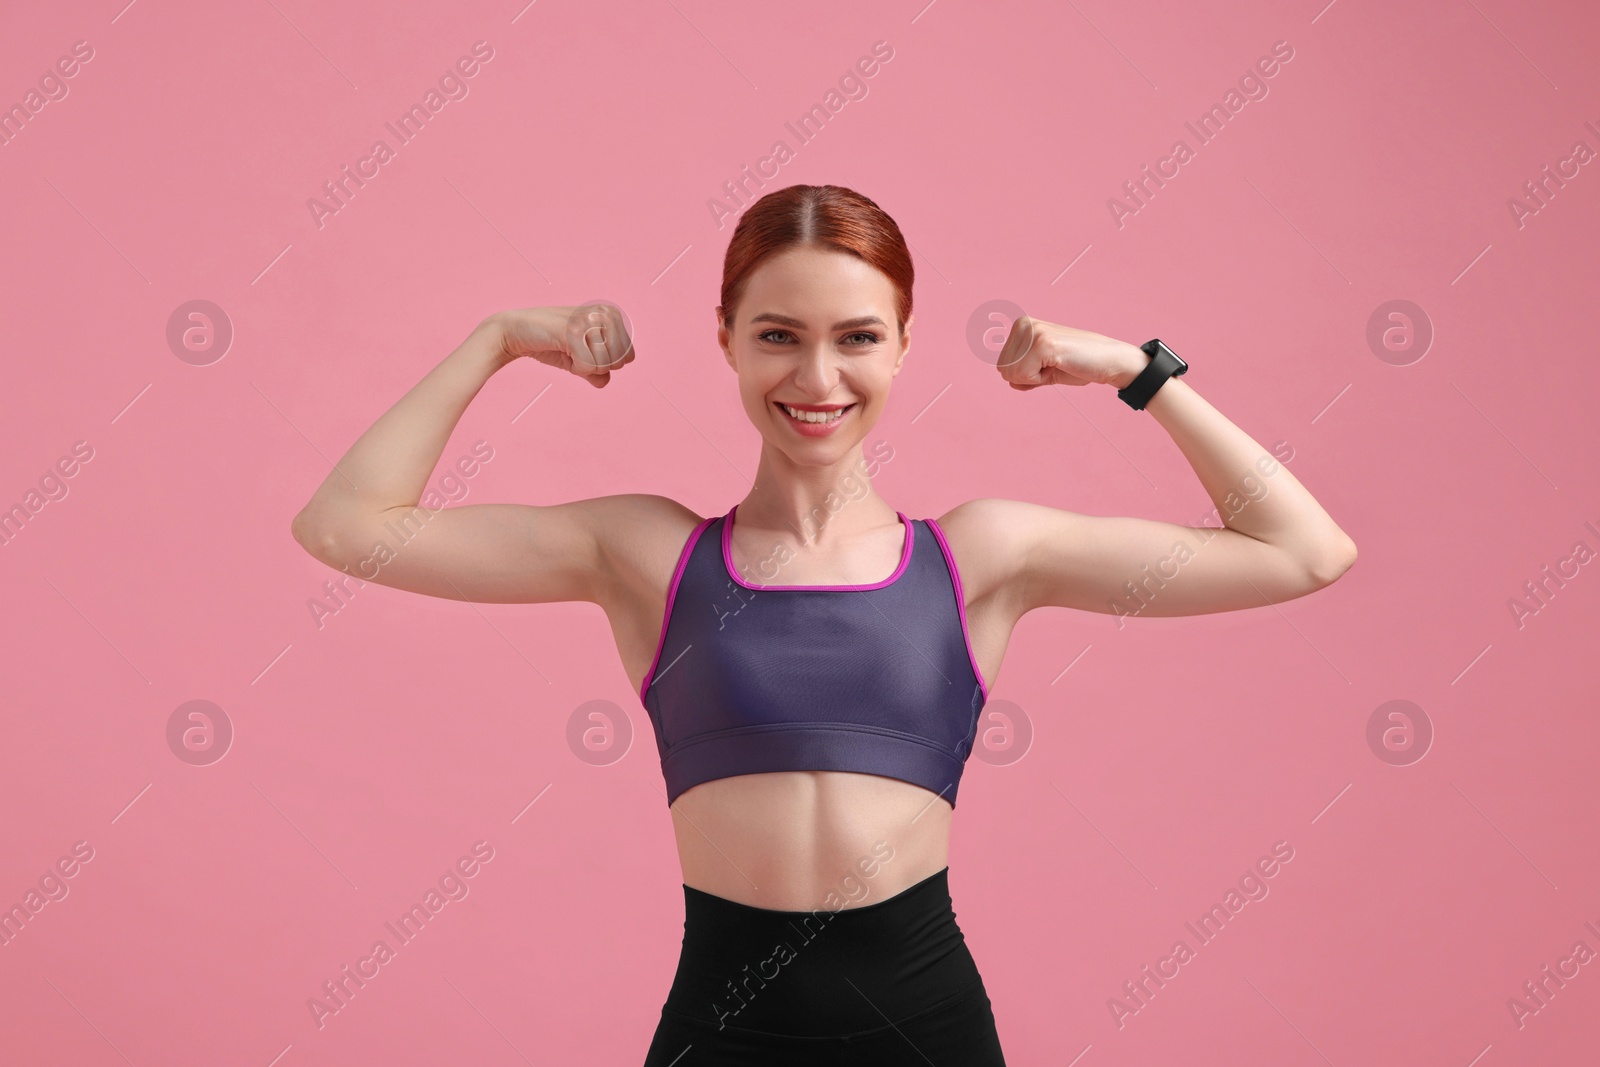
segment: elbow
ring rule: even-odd
[[[318,537],[310,520],[306,509],[302,509],[294,515],[291,521],[291,535],[296,542],[308,550]]]
[[[328,530],[314,523],[309,516],[307,510],[303,510],[295,515],[291,523],[291,535],[297,543],[316,559],[331,566],[339,554],[337,538]]]
[[[1321,554],[1309,567],[1310,573],[1318,587],[1323,587],[1331,584],[1348,571],[1357,559],[1357,551],[1354,541],[1345,535],[1340,541]]]

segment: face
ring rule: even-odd
[[[730,330],[719,323],[718,340],[738,377],[742,404],[767,443],[801,465],[828,465],[856,450],[884,409],[892,380],[899,372],[909,345],[910,319],[903,335],[896,329],[894,287],[886,275],[856,256],[831,250],[795,248],[767,259],[751,274]],[[832,422],[797,421],[784,406],[824,412]]]

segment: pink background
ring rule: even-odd
[[[707,205],[783,138],[795,154],[757,193],[794,183],[845,183],[876,199],[901,224],[917,255],[915,344],[876,438],[893,444],[877,490],[913,518],[983,495],[1196,524],[1211,504],[1165,432],[1103,390],[1011,391],[965,341],[969,317],[987,300],[1136,342],[1160,335],[1194,365],[1186,381],[1266,447],[1287,441],[1291,468],[1359,544],[1360,562],[1330,590],[1264,609],[1172,620],[1041,610],[1020,623],[992,697],[1020,706],[1036,736],[1016,763],[971,760],[952,842],[952,894],[1013,1064],[1580,1064],[1600,1058],[1600,959],[1589,963],[1519,1028],[1506,1002],[1600,927],[1595,649],[1600,563],[1583,565],[1520,627],[1508,603],[1583,543],[1600,550],[1592,351],[1600,164],[1589,163],[1520,227],[1506,202],[1600,127],[1592,4],[1441,3],[1013,4],[455,3],[110,3],[15,5],[0,36],[0,104],[18,103],[80,39],[94,55],[0,152],[5,206],[1,506],[65,485],[0,551],[6,603],[0,905],[19,903],[79,840],[94,853],[0,953],[0,1058],[9,1064],[640,1063],[673,972],[682,925],[680,879],[650,726],[594,605],[467,605],[365,585],[319,626],[309,606],[333,573],[294,544],[288,521],[355,437],[493,310],[608,298],[630,314],[640,357],[604,391],[530,362],[495,377],[467,411],[436,472],[488,441],[462,502],[545,502],[652,491],[719,515],[748,490],[758,443],[715,346],[712,313],[728,234]],[[307,1004],[479,840],[494,849],[468,888],[319,1029]],[[1255,901],[1119,1028],[1107,1002],[1174,943],[1276,841],[1295,851]],[[1267,88],[1120,228],[1106,203],[1177,139],[1280,39],[1294,50]],[[1425,759],[1392,766],[1366,740],[1373,710],[1395,698],[1418,704],[1435,732]],[[198,698],[220,706],[236,735],[222,760],[191,766],[167,742],[173,709]],[[634,739],[622,759],[591,766],[568,747],[568,719],[590,699],[624,708]],[[235,334],[223,358],[193,366],[168,346],[168,318],[195,298],[223,308]],[[494,54],[409,145],[384,129],[480,39]],[[1373,310],[1397,298],[1419,305],[1435,331],[1427,353],[1380,359],[1366,339]],[[894,53],[809,144],[786,130],[880,40]],[[382,137],[396,156],[319,228],[306,202]],[[46,477],[79,440],[94,454],[58,484]]]

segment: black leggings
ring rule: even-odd
[[[1004,1062],[989,999],[951,907],[947,867],[887,899],[855,908],[794,912],[756,908],[685,886],[685,929],[681,957],[643,1067],[720,1067],[724,1065],[886,1065],[1003,1067]]]

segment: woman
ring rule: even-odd
[[[1011,387],[1110,385],[1166,428],[1228,520],[1202,541],[1192,528],[1137,518],[1087,516],[1017,501],[978,498],[935,519],[908,520],[872,491],[862,443],[882,414],[909,347],[913,267],[898,226],[870,200],[840,186],[793,186],[765,196],[742,215],[726,253],[717,338],[763,444],[754,486],[726,515],[704,518],[667,497],[629,493],[546,506],[480,504],[429,512],[416,502],[464,408],[494,371],[523,356],[564,369],[601,388],[636,355],[615,308],[533,308],[494,314],[365,432],[294,520],[294,537],[319,559],[339,569],[369,554],[391,512],[426,515],[427,532],[387,560],[373,581],[430,595],[488,602],[592,601],[606,611],[626,671],[654,726],[683,873],[685,928],[679,963],[645,1067],[747,1063],[1004,1064],[989,998],[951,909],[946,858],[957,783],[1013,628],[1022,614],[1045,605],[1157,617],[1243,609],[1302,596],[1331,583],[1355,561],[1355,546],[1288,471],[1175,376],[1171,358],[1122,341],[1025,317],[1014,322],[997,366]]]

